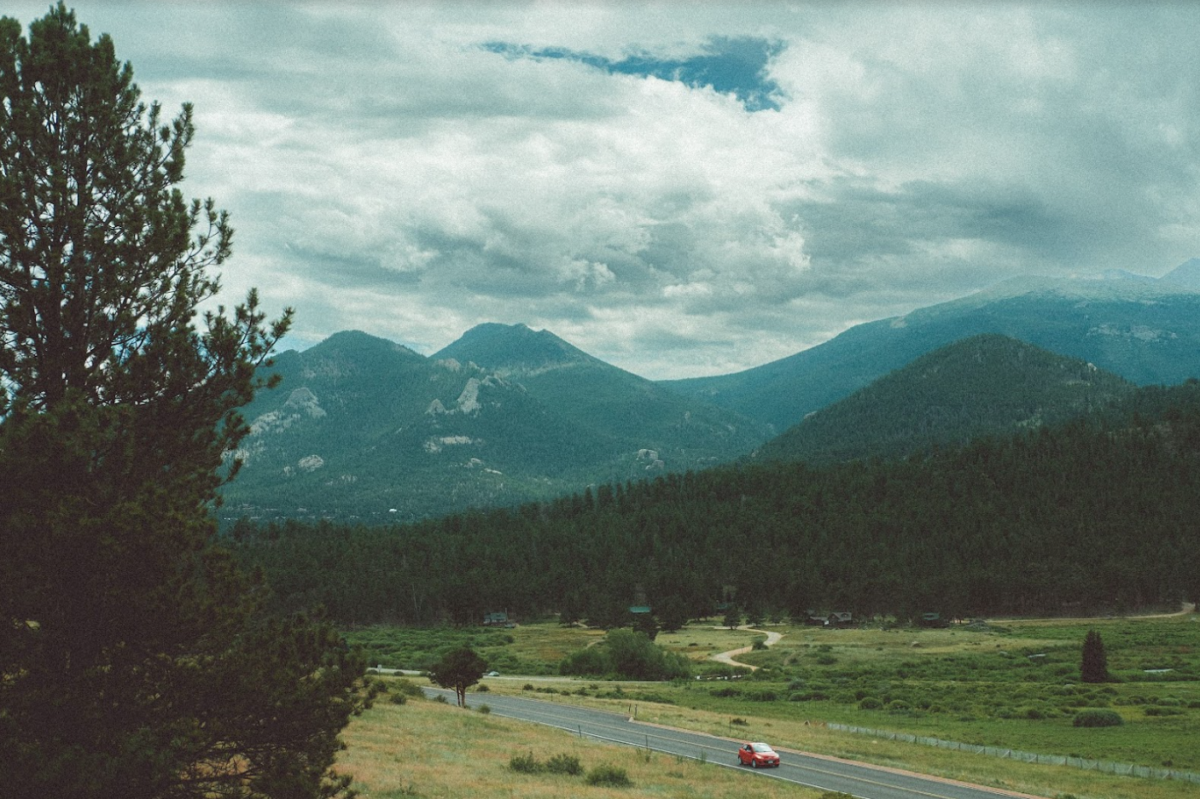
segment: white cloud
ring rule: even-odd
[[[340,329],[359,328],[432,353],[480,321],[523,322],[552,330],[589,352],[652,378],[733,371],[790,354],[850,326],[962,294],[1019,271],[1068,274],[1117,266],[1157,274],[1195,254],[1200,208],[1194,196],[1200,152],[1200,68],[1192,57],[1200,12],[1185,4],[1145,6],[881,4],[674,3],[196,4],[79,0],[78,15],[94,32],[109,31],[147,96],[171,109],[193,100],[198,129],[184,190],[230,209],[238,235],[223,283],[234,296],[257,284],[267,307],[296,306],[295,344],[309,345]],[[766,68],[778,89],[779,109],[749,112],[735,96],[670,80],[609,72],[576,59],[509,57],[483,47],[492,41],[605,57],[692,58],[717,36],[756,37],[780,44]],[[44,3],[19,2],[9,12],[26,22],[45,13]]]

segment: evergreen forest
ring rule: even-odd
[[[662,476],[652,481],[601,486],[547,503],[462,514],[403,526],[373,527],[287,521],[263,526],[241,521],[227,531],[227,542],[243,562],[264,571],[283,610],[321,607],[341,624],[468,624],[500,609],[519,619],[559,614],[562,620],[614,627],[628,623],[628,608],[636,602],[698,618],[734,607],[752,617],[801,616],[811,609],[849,611],[859,618],[880,615],[905,620],[931,611],[950,619],[1011,614],[1107,613],[1152,606],[1172,607],[1200,596],[1200,382],[1141,389],[1117,409],[1002,439],[987,438],[898,460],[860,460],[818,468],[797,463],[739,466]]]

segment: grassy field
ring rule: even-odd
[[[357,631],[352,638],[388,647],[393,664],[421,668],[417,661],[474,635],[481,653],[506,676],[484,680],[488,690],[598,706],[636,714],[640,719],[737,737],[759,737],[786,748],[854,758],[1052,797],[1067,796],[1095,799],[1173,799],[1197,794],[1196,784],[1108,775],[1062,767],[1041,766],[834,731],[824,724],[834,722],[1013,749],[1200,772],[1200,751],[1193,745],[1200,732],[1200,622],[1193,614],[1168,618],[1071,621],[1023,621],[935,630],[901,629],[828,630],[784,624],[768,628],[784,635],[776,646],[740,657],[760,669],[737,679],[710,679],[721,670],[696,670],[706,679],[662,683],[550,680],[556,661],[568,652],[601,640],[599,631],[540,623],[503,631]],[[692,657],[700,667],[714,653],[749,645],[758,633],[715,629],[713,620],[658,637],[659,644]],[[1093,685],[1078,682],[1081,644],[1089,628],[1103,636],[1115,682]],[[1076,713],[1096,707],[1116,711],[1125,722],[1119,727],[1092,729],[1073,726]],[[405,714],[420,702],[397,708],[378,708],[379,712]],[[512,752],[496,751],[487,755],[505,762]],[[512,675],[522,672],[539,677],[526,681]]]
[[[404,797],[497,799],[515,797],[555,799],[577,796],[593,798],[647,796],[669,799],[717,799],[734,795],[751,799],[817,799],[822,793],[765,779],[752,779],[734,769],[687,759],[579,739],[563,731],[456,708],[452,705],[418,700],[393,706],[385,699],[353,722],[344,735],[347,748],[339,759],[339,770],[354,776],[353,787],[366,799],[397,799]],[[559,754],[577,758],[584,773],[577,776],[547,773],[533,774],[515,772],[509,765],[512,757],[532,754],[542,763]],[[587,774],[604,765],[624,771],[632,785],[628,787],[607,787],[587,784]]]

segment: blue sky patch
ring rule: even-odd
[[[782,42],[750,37],[712,37],[706,43],[701,54],[682,59],[662,59],[648,53],[634,54],[617,61],[598,55],[562,48],[546,48],[536,49],[504,42],[491,42],[484,45],[484,49],[512,58],[559,59],[575,61],[615,74],[635,75],[679,82],[694,88],[710,87],[718,93],[733,93],[748,111],[776,110],[780,108],[780,88],[767,74],[768,61],[784,49]]]

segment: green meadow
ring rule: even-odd
[[[1156,617],[1073,620],[1007,620],[931,629],[882,625],[851,629],[827,629],[781,623],[759,627],[783,635],[772,648],[755,648],[736,659],[756,670],[721,665],[709,660],[716,653],[753,645],[765,637],[759,631],[722,629],[718,618],[693,623],[675,633],[661,633],[655,642],[694,660],[693,678],[664,684],[554,678],[558,663],[567,653],[602,640],[603,631],[544,622],[503,629],[417,629],[374,627],[349,632],[349,639],[371,652],[370,660],[392,668],[424,669],[449,647],[474,646],[502,676],[486,679],[475,689],[624,710],[644,720],[732,736],[761,738],[786,748],[854,758],[1052,797],[1184,797],[1195,793],[1196,783],[1112,775],[1066,767],[1039,765],[838,731],[833,723],[1036,753],[1200,772],[1200,752],[1194,744],[1200,734],[1200,619],[1193,613]],[[1092,684],[1080,682],[1081,645],[1087,631],[1101,633],[1112,681]],[[1075,726],[1078,714],[1101,709],[1118,714],[1120,726],[1093,728]]]

